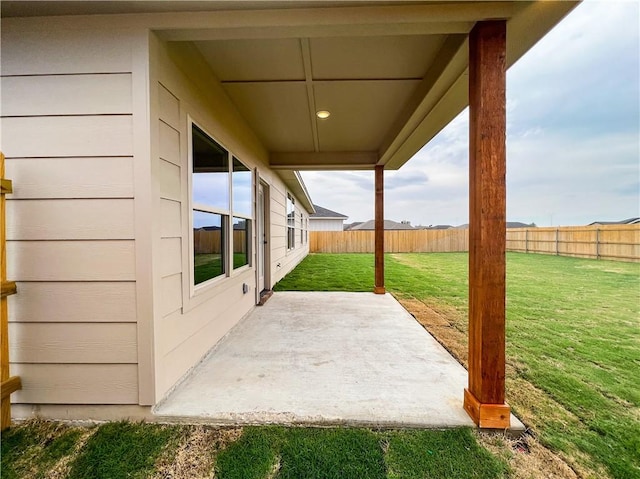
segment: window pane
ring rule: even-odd
[[[222,215],[194,210],[193,214],[194,258],[194,284],[198,284],[221,275],[225,274],[225,230],[226,216]]]
[[[237,218],[233,217],[233,245],[234,251],[233,268],[235,269],[249,264],[249,245],[250,225],[250,221],[242,218]]]
[[[193,203],[199,203],[225,210],[229,210],[229,162],[228,153],[225,149],[203,132],[194,124],[192,129],[193,151]]]
[[[250,216],[252,215],[252,172],[244,164],[234,157],[233,160],[232,187],[232,207],[234,213]]]

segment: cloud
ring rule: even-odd
[[[587,224],[596,220],[613,220],[640,215],[640,37],[639,30],[640,4],[636,2],[603,2],[587,0],[581,4],[509,70],[507,78],[507,216],[510,221],[535,222],[540,225]],[[385,217],[396,220],[408,220],[415,224],[460,224],[468,221],[468,111],[465,110],[397,172],[385,172]],[[305,173],[304,177],[314,202],[351,216],[350,220],[364,220],[373,218],[373,174],[369,172],[344,173],[340,172]]]

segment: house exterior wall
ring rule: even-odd
[[[37,411],[48,417],[110,419],[126,416],[144,416],[196,362],[256,304],[255,214],[252,244],[252,264],[192,297],[190,283],[187,115],[210,132],[269,186],[271,277],[265,280],[271,287],[308,254],[308,241],[300,241],[300,231],[309,217],[296,201],[297,248],[286,249],[286,184],[267,164],[267,152],[241,118],[197,53],[189,48],[171,50],[146,29],[143,16],[140,26],[119,29],[117,23],[84,24],[83,17],[2,19],[2,150],[6,157],[6,176],[14,181],[14,193],[7,198],[8,277],[18,283],[18,294],[9,298],[12,374],[21,376],[24,388],[11,396],[17,417]],[[247,295],[242,293],[242,284],[250,286]]]
[[[320,218],[317,219],[311,218],[309,227],[310,231],[343,231],[344,219],[340,219]]]
[[[232,271],[228,277],[192,292],[189,220],[191,213],[189,184],[188,135],[191,119],[254,172],[254,192],[256,171],[259,178],[269,186],[271,233],[270,237],[272,284],[293,268],[308,252],[308,241],[289,252],[286,247],[286,186],[278,176],[268,168],[268,153],[235,110],[218,81],[195,49],[187,45],[169,46],[151,35],[151,83],[152,155],[158,175],[157,194],[153,201],[154,215],[161,231],[153,240],[161,256],[153,263],[162,267],[154,270],[154,310],[156,366],[155,399],[161,399],[178,380],[206,354],[256,303],[256,227],[255,204],[252,225],[251,267]],[[299,206],[296,211],[297,231],[301,226]],[[249,292],[243,293],[243,284],[249,285]],[[304,210],[303,216],[308,219],[308,213]]]
[[[133,61],[130,35],[77,29],[42,29],[41,21],[2,20],[2,149],[6,157],[6,176],[13,180],[14,192],[7,197],[7,240],[8,277],[17,281],[19,294],[9,297],[10,351],[12,374],[21,376],[23,388],[11,396],[17,404],[104,404],[135,405],[139,404],[135,240],[133,106]]]

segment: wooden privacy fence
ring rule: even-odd
[[[507,230],[507,250],[512,251],[580,257],[585,258],[640,262],[640,224],[638,225],[618,225],[562,227],[522,228]]]
[[[223,250],[221,245],[222,237],[221,230],[208,230],[201,229],[197,230],[194,230],[194,254],[219,253]],[[247,232],[244,230],[233,230],[233,237],[234,253],[246,253],[246,240]]]
[[[548,254],[623,261],[640,261],[640,225],[612,225],[607,226],[555,227],[507,229],[506,242],[507,251]],[[423,252],[463,252],[469,249],[469,229],[449,229],[447,230],[407,230],[385,231],[385,252],[392,253]],[[331,232],[312,231],[310,235],[310,253],[374,253],[374,231],[355,231]]]
[[[386,252],[391,253],[414,252],[455,252],[468,251],[468,229],[450,229],[448,230],[386,230],[384,240]],[[314,231],[309,234],[310,252],[335,253],[374,253],[374,231]]]

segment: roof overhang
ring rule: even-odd
[[[507,66],[514,63],[580,2],[574,1],[320,1],[175,1],[115,2],[93,1],[2,1],[2,16],[100,14],[85,16],[89,25],[113,14],[119,14],[118,25],[145,25],[166,42],[184,42],[196,50],[222,85],[227,95],[268,151],[271,167],[280,171],[282,177],[292,181],[293,170],[371,169],[378,165],[397,170],[426,144],[468,105],[468,34],[478,21],[501,19],[507,20]],[[323,120],[316,116],[317,110],[329,110],[332,116]],[[308,199],[303,183],[297,193]]]

